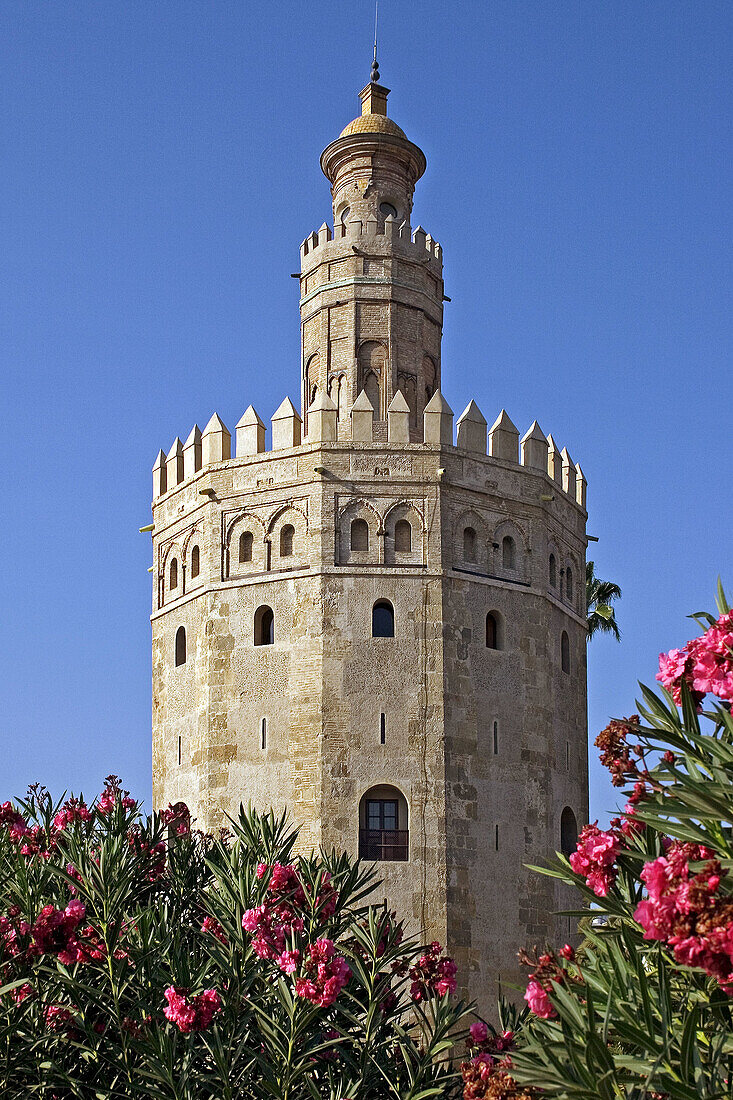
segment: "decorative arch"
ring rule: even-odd
[[[265,525],[261,518],[254,513],[244,510],[233,517],[227,526],[225,534],[225,554],[224,571],[226,577],[264,570],[266,564],[264,539],[266,531]],[[250,554],[248,558],[246,547],[248,542],[246,535],[251,535]]]
[[[387,359],[388,361],[387,349],[383,344],[373,340],[367,340],[360,345],[357,351],[358,381],[357,390],[364,389],[374,409],[375,420],[384,420],[383,398],[385,389]]]
[[[506,575],[511,578],[526,579],[528,558],[528,540],[525,530],[514,520],[504,519],[497,524],[491,541],[494,558],[494,567],[493,571],[499,575]]]
[[[462,568],[468,568],[477,572],[486,572],[489,564],[488,531],[486,523],[474,510],[468,509],[460,514],[454,526],[453,543],[453,560]],[[471,548],[472,543],[474,550],[471,557]],[[474,531],[473,537],[469,534]]]
[[[270,544],[270,560],[268,568],[277,569],[295,569],[303,567],[307,560],[307,545],[308,521],[306,512],[299,506],[291,502],[276,507],[266,521],[265,536]]]
[[[359,828],[359,858],[371,861],[405,861],[409,859],[409,813],[407,800],[401,790],[392,784],[383,783],[373,786],[362,795],[358,808]]]
[[[337,407],[337,418],[340,422],[348,417],[347,380],[345,373],[332,376],[329,382],[329,395]]]
[[[300,517],[305,525],[307,525],[308,519],[306,511],[298,504],[291,502],[277,506],[263,526],[265,534],[270,535],[274,532],[277,523],[289,513],[297,513]]]
[[[424,561],[424,519],[422,511],[412,501],[399,501],[390,507],[384,516],[385,548],[385,564],[418,564]],[[406,539],[405,527],[400,525],[409,525],[409,539]]]
[[[336,533],[336,548],[337,560],[343,564],[354,562],[362,564],[376,564],[379,560],[379,534],[382,529],[382,518],[372,504],[364,498],[358,498],[347,503],[339,512]],[[351,526],[353,521],[360,519],[367,523],[368,531],[368,551],[351,551]]]

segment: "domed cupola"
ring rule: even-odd
[[[364,223],[373,216],[382,232],[385,219],[390,215],[400,224],[409,224],[415,185],[426,169],[426,159],[422,150],[408,139],[403,131],[387,114],[387,98],[390,90],[379,83],[379,70],[374,63],[370,83],[359,93],[363,111],[343,129],[338,139],[329,144],[321,155],[321,168],[331,184],[335,233],[353,217]]]

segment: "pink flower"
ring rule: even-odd
[[[351,976],[351,971],[344,957],[336,955],[333,941],[322,938],[309,946],[303,964],[305,976],[296,979],[295,994],[304,998],[321,1007],[329,1007],[337,999],[338,995]]]
[[[531,1011],[539,1017],[547,1019],[554,1018],[557,1014],[544,987],[537,981],[531,980],[528,984],[524,997],[528,1004]]]
[[[569,863],[575,873],[584,876],[587,884],[597,896],[605,896],[616,880],[616,872],[613,865],[620,849],[619,835],[609,832],[602,832],[595,823],[584,826],[579,838],[576,851],[569,856]]]
[[[456,978],[457,968],[452,958],[442,955],[442,946],[436,940],[423,953],[408,973],[411,979],[410,996],[416,1004],[432,996],[441,996],[454,993],[456,989]]]
[[[218,992],[214,989],[209,989],[198,995],[190,996],[189,990],[178,987],[170,986],[163,992],[168,1004],[164,1011],[165,1017],[177,1026],[182,1033],[207,1030],[215,1016],[222,1008],[222,1003]]]
[[[222,944],[226,945],[228,941],[221,924],[214,918],[210,916],[206,916],[202,924],[201,931],[215,936]]]
[[[297,949],[290,951],[285,951],[278,957],[277,961],[280,968],[284,973],[289,975],[294,973],[297,968],[300,957],[300,953]]]
[[[487,1039],[489,1034],[487,1025],[482,1021],[475,1021],[470,1027],[470,1035],[474,1043],[479,1044],[485,1042]]]
[[[59,811],[55,816],[53,822],[54,828],[60,831],[76,821],[87,822],[91,820],[91,815],[87,807],[84,802],[72,797],[65,801]]]
[[[264,904],[255,908],[247,910],[242,917],[242,926],[244,930],[253,933],[258,929],[263,920],[266,911]]]

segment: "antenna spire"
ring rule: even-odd
[[[377,56],[377,38],[378,16],[378,0],[375,0],[375,12],[374,35],[373,62],[372,61],[370,81],[372,83],[379,83],[380,77]]]

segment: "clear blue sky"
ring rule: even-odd
[[[329,191],[318,165],[321,150],[358,111],[357,93],[369,77],[372,1],[251,4],[225,0],[6,0],[0,9],[2,173],[0,343],[3,472],[1,800],[36,780],[93,794],[112,770],[139,796],[150,797],[150,538],[137,532],[150,518],[151,466],[157,451],[217,410],[231,429],[251,401],[266,421],[286,393],[299,398],[298,245],[329,213]],[[381,0],[381,72],[392,92],[389,112],[428,155],[428,172],[418,186],[414,217],[444,245],[447,304],[443,349],[443,390],[458,414],[473,396],[491,423],[503,405],[523,432],[534,418],[580,461],[588,477],[589,525],[598,572],[621,583],[623,644],[601,639],[590,644],[590,731],[633,709],[637,679],[653,680],[657,651],[683,642],[693,631],[685,614],[711,605],[718,572],[733,587],[730,550],[731,282],[731,58],[733,10],[728,0],[419,2]],[[597,765],[592,772],[592,815],[602,814],[613,794]]]

